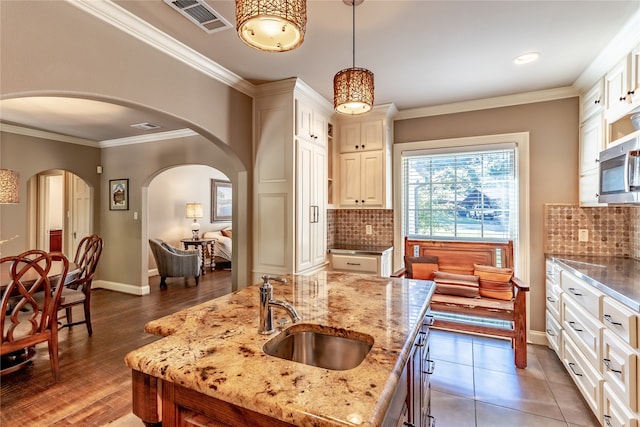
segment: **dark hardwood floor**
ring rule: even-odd
[[[136,296],[100,289],[92,290],[92,314],[93,336],[89,338],[84,324],[61,330],[59,334],[60,343],[59,348],[61,380],[55,384],[50,369],[46,344],[37,346],[37,358],[20,371],[0,377],[0,426],[102,426],[129,413],[131,409],[131,373],[124,363],[126,353],[160,338],[144,332],[144,324],[152,320],[231,292],[231,272],[227,270],[217,270],[200,277],[200,285],[196,287],[194,279],[167,278],[168,289],[159,290],[159,277],[150,278],[151,294],[143,296]],[[74,309],[74,316],[80,319],[83,313]]]

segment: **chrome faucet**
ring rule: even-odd
[[[261,334],[272,334],[275,330],[273,326],[273,314],[272,307],[279,307],[284,309],[289,315],[293,323],[295,323],[301,320],[299,315],[293,306],[288,302],[273,299],[273,288],[269,281],[272,280],[283,283],[286,283],[286,278],[272,277],[268,275],[262,276],[263,283],[260,288],[260,311],[259,328],[258,332]]]

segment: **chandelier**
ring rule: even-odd
[[[339,71],[334,77],[333,83],[334,91],[334,107],[335,111],[342,114],[351,115],[364,114],[372,109],[374,100],[374,76],[372,72],[366,69],[355,67],[355,6],[360,4],[365,0],[343,0],[344,3],[352,6],[352,62],[352,67]]]
[[[306,11],[306,0],[236,0],[236,27],[239,37],[248,45],[260,50],[272,52],[283,52],[295,49],[303,43],[306,27],[307,18]]]

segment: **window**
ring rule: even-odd
[[[444,149],[403,151],[402,156],[402,196],[403,234],[434,239],[439,238],[469,240],[517,240],[518,226],[518,194],[516,144],[494,144],[485,146],[458,147]]]

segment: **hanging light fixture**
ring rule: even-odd
[[[365,0],[343,0],[344,3],[352,6],[352,24],[353,28],[352,35],[352,45],[353,49],[352,56],[352,68],[344,69],[338,72],[334,77],[333,85],[334,87],[334,107],[335,111],[342,114],[351,115],[364,114],[372,109],[374,100],[374,76],[372,72],[366,69],[355,67],[355,7]]]
[[[17,172],[9,169],[0,169],[0,204],[14,204],[19,203],[19,176]]]
[[[295,49],[303,42],[306,29],[307,16],[306,11],[306,0],[236,0],[236,27],[239,37],[248,45],[263,51],[276,52],[282,52]]]

